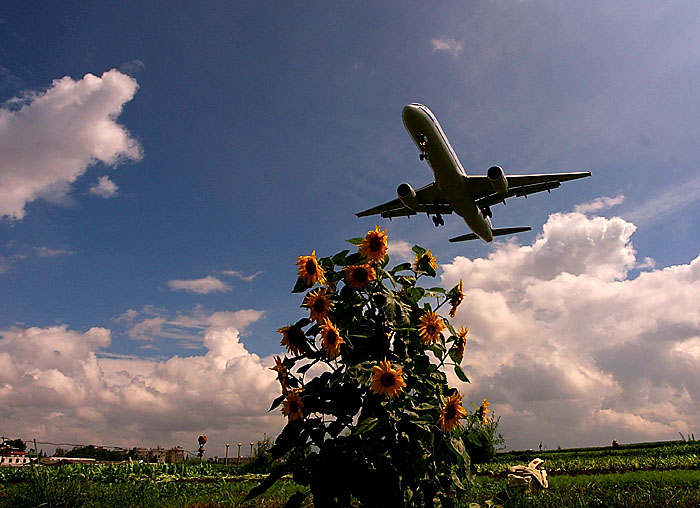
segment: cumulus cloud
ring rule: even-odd
[[[575,206],[574,211],[582,214],[597,212],[609,209],[620,204],[624,201],[624,195],[619,195],[613,198],[609,197],[601,197],[586,203],[580,204]]]
[[[11,99],[0,108],[0,217],[18,220],[24,218],[26,205],[39,198],[54,202],[61,202],[70,190],[72,184],[92,165],[98,162],[114,166],[125,160],[138,160],[142,157],[141,147],[116,120],[125,104],[133,98],[138,88],[137,82],[132,78],[113,69],[99,77],[89,74],[76,81],[69,77],[56,79],[46,91],[28,93],[23,97]]]
[[[270,401],[280,393],[274,373],[267,368],[275,362],[249,352],[240,339],[242,331],[262,314],[254,311],[216,313],[203,317],[208,321],[201,338],[207,353],[201,355],[157,360],[102,354],[111,342],[111,331],[104,328],[93,328],[85,332],[70,330],[66,325],[43,328],[12,329],[0,332],[0,402],[5,409],[0,417],[0,423],[7,434],[55,442],[75,442],[125,446],[181,445],[186,449],[196,450],[196,437],[204,432],[209,438],[208,455],[222,454],[226,441],[256,442],[264,434],[275,436],[284,424],[284,418],[278,413],[267,413]]]
[[[182,291],[200,294],[207,294],[215,292],[227,292],[232,288],[216,277],[210,276],[198,279],[184,280],[171,280],[166,283],[172,291]]]
[[[471,331],[463,365],[473,383],[464,388],[475,402],[486,396],[502,419],[501,426],[510,447],[535,447],[541,440],[550,446],[607,444],[613,440],[626,441],[669,439],[694,431],[700,426],[700,387],[697,382],[700,369],[700,274],[700,256],[689,263],[640,273],[633,279],[629,271],[639,265],[631,238],[636,226],[620,218],[588,217],[580,213],[552,214],[533,244],[498,243],[487,258],[458,257],[443,266],[442,285],[449,288],[463,278],[466,296],[453,324],[469,326]]]
[[[458,56],[462,52],[463,48],[462,43],[453,38],[436,38],[431,40],[431,44],[433,48],[433,52],[437,51],[441,51],[446,52],[454,56]]]
[[[117,196],[118,192],[118,186],[106,175],[99,178],[97,183],[90,187],[89,192],[94,195],[98,196],[104,199],[112,198]]]

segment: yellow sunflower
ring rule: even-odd
[[[306,296],[302,305],[310,309],[310,315],[311,319],[319,323],[323,321],[328,317],[330,309],[333,305],[333,302],[327,297],[325,288],[318,288],[310,293]]]
[[[470,328],[463,326],[462,325],[458,331],[456,339],[454,344],[455,352],[455,356],[460,364],[464,355],[466,343],[466,338]]]
[[[367,263],[362,265],[357,265],[349,266],[344,268],[345,274],[345,280],[348,285],[356,289],[361,289],[366,285],[376,279],[376,273],[373,267]]]
[[[391,399],[398,395],[406,385],[403,379],[401,367],[392,368],[391,363],[385,359],[377,366],[373,366],[373,377],[371,385],[371,389],[375,394],[384,395]]]
[[[438,341],[440,337],[440,334],[445,327],[442,318],[432,311],[430,311],[420,317],[419,334],[423,343],[429,346]]]
[[[310,287],[318,283],[321,284],[325,284],[325,278],[324,271],[320,266],[316,257],[315,249],[310,256],[299,256],[296,263],[298,267],[298,276],[304,280]]]
[[[450,301],[451,308],[448,315],[452,318],[454,318],[458,307],[462,302],[465,295],[462,290],[463,288],[463,282],[461,278],[459,284],[456,288],[455,287],[456,291],[451,298]]]
[[[277,372],[277,378],[281,385],[282,393],[285,394],[289,391],[288,378],[288,371],[287,367],[283,365],[281,358],[279,356],[275,356],[275,366],[268,369]]]
[[[479,410],[480,412],[481,418],[484,425],[488,424],[488,419],[486,415],[486,414],[490,412],[488,408],[490,404],[487,400],[488,399],[484,398],[481,405]]]
[[[414,261],[414,272],[427,272],[429,267],[435,270],[439,267],[438,266],[436,259],[430,251],[431,250],[427,250],[421,255],[416,257]]]
[[[338,328],[327,319],[323,325],[321,325],[322,347],[325,351],[328,358],[332,360],[338,356],[340,352],[340,344],[344,343],[344,341],[340,335]]]
[[[308,345],[306,341],[306,338],[302,330],[297,326],[286,326],[277,330],[283,337],[280,344],[286,347],[290,352],[296,356],[298,356],[308,351]]]
[[[360,246],[360,252],[369,262],[381,262],[384,258],[387,252],[388,248],[386,229],[383,232],[379,227],[375,225],[375,229],[368,231]]]
[[[460,419],[466,418],[467,413],[466,409],[462,406],[462,400],[463,396],[457,390],[455,393],[448,398],[438,420],[438,424],[442,432],[451,432],[458,424]]]
[[[289,422],[299,419],[303,419],[304,417],[302,410],[304,405],[300,398],[298,394],[298,390],[293,390],[288,393],[285,400],[282,403],[282,411],[284,415],[288,417]]]

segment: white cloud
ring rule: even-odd
[[[207,350],[203,355],[156,360],[100,354],[111,342],[110,330],[96,327],[82,333],[63,326],[6,330],[0,333],[0,404],[7,409],[0,417],[0,424],[7,434],[27,438],[35,437],[40,441],[89,443],[122,446],[180,446],[195,451],[197,435],[204,433],[208,436],[207,455],[223,455],[224,443],[257,441],[265,433],[274,437],[285,423],[279,412],[267,413],[270,403],[280,392],[273,372],[267,369],[275,362],[249,352],[240,340],[241,332],[261,315],[253,310],[202,315],[208,322],[203,334],[203,343]]]
[[[624,195],[619,195],[613,198],[609,197],[601,197],[591,201],[574,206],[574,211],[583,214],[597,212],[609,209],[620,204],[624,201]]]
[[[69,77],[56,79],[46,91],[26,94],[23,98],[11,99],[0,110],[0,216],[18,220],[24,218],[26,205],[39,198],[55,203],[65,200],[71,185],[92,165],[98,162],[114,166],[127,159],[138,160],[142,157],[140,144],[130,136],[126,129],[115,121],[121,112],[124,104],[133,98],[138,86],[134,79],[113,69],[99,77],[89,74],[76,81]]]
[[[437,38],[431,40],[431,44],[433,48],[433,52],[437,51],[441,51],[446,52],[454,56],[458,56],[462,52],[463,48],[462,43],[453,38]]]
[[[235,270],[226,270],[222,272],[225,276],[226,275],[235,277],[247,282],[250,282],[256,278],[264,272],[258,271],[253,274],[249,275],[245,275],[245,274],[239,271]]]
[[[39,257],[44,258],[51,258],[65,256],[74,254],[74,251],[66,248],[51,248],[44,246],[36,247],[33,249],[35,254]]]
[[[388,243],[388,254],[392,260],[392,264],[396,264],[396,262],[404,262],[413,261],[415,257],[415,253],[411,250],[413,246],[409,243],[401,240],[397,241],[390,241]]]
[[[210,276],[198,279],[184,280],[171,280],[167,282],[168,286],[174,291],[184,291],[199,294],[207,294],[215,292],[227,292],[232,288],[216,277]]]
[[[688,264],[652,270],[629,279],[630,270],[639,266],[631,239],[636,226],[618,217],[608,219],[573,213],[551,215],[533,244],[497,243],[487,258],[468,259],[460,256],[443,266],[442,286],[450,287],[463,278],[466,297],[453,324],[471,327],[464,367],[473,384],[465,387],[472,400],[488,397],[496,414],[502,415],[501,426],[510,447],[533,447],[543,440],[549,446],[607,444],[613,440],[628,441],[675,438],[679,432],[687,433],[700,427],[700,389],[696,380],[700,367],[700,355],[695,354],[700,337],[700,256]],[[647,258],[642,264],[652,269],[654,263]]]
[[[102,198],[107,199],[112,198],[117,196],[118,192],[118,186],[106,175],[99,178],[97,183],[90,187],[89,192]]]
[[[696,177],[679,185],[675,185],[666,189],[628,211],[624,214],[636,223],[645,224],[651,223],[661,218],[666,217],[692,205],[700,199],[700,177]]]

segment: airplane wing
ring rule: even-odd
[[[434,182],[415,191],[416,193],[416,206],[413,208],[409,208],[398,198],[358,213],[356,213],[356,217],[362,217],[380,214],[384,218],[388,218],[417,215],[415,213],[442,214],[451,214],[453,211],[449,204],[437,187]]]
[[[571,173],[532,174],[528,175],[506,175],[508,186],[508,192],[503,195],[497,192],[491,184],[487,176],[474,175],[466,176],[469,186],[472,190],[475,201],[479,207],[489,206],[504,202],[506,198],[515,197],[526,197],[531,194],[544,191],[550,191],[560,186],[562,182],[573,180],[590,176],[591,172],[576,172]]]

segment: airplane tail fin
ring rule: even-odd
[[[492,230],[494,237],[499,236],[514,234],[531,230],[531,227],[513,227],[509,228],[496,228]],[[450,239],[449,242],[458,242],[478,239],[479,237],[474,233],[470,233],[462,235]]]

